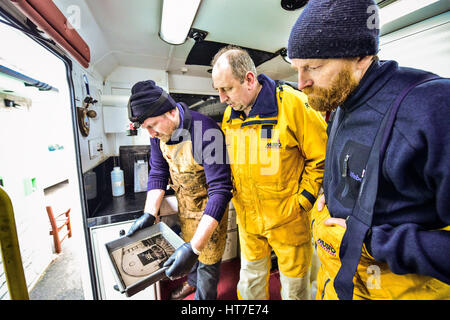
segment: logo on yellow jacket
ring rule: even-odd
[[[321,248],[331,255],[335,257],[336,257],[336,251],[334,247],[330,244],[326,242],[320,238],[315,242],[321,247]]]

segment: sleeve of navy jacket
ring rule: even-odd
[[[450,205],[450,79],[444,79],[430,82],[416,87],[403,102],[399,112],[399,118],[408,113],[413,114],[412,130],[405,128],[396,128],[404,138],[405,143],[389,147],[388,151],[397,156],[386,156],[383,174],[396,183],[394,187],[410,191],[407,196],[423,199],[422,204],[411,207],[405,211],[398,224],[393,221],[373,227],[370,242],[373,257],[377,260],[386,262],[394,273],[401,274],[413,273],[431,276],[450,285]],[[425,186],[425,190],[413,190],[414,185]],[[398,168],[392,171],[388,168]]]

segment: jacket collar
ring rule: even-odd
[[[257,78],[262,87],[257,97],[255,102],[250,111],[248,118],[251,118],[259,116],[261,118],[276,117],[278,114],[278,105],[276,97],[276,91],[277,87],[275,81],[263,74],[259,74]],[[233,108],[231,111],[230,120],[237,118],[245,119],[245,113],[241,111],[235,111]]]
[[[395,72],[398,68],[398,63],[394,61],[374,61],[371,65],[366,72],[358,85],[351,95],[348,97],[341,107],[346,111],[351,111],[355,109],[363,104],[367,101],[384,86],[387,81],[393,76]]]

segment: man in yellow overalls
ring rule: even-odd
[[[280,273],[281,295],[283,299],[310,299],[309,272],[312,254],[311,235],[308,212],[312,207],[321,186],[326,142],[325,122],[320,114],[308,106],[306,95],[287,85],[278,85],[270,78],[262,74],[257,76],[255,65],[247,52],[237,47],[226,47],[217,53],[213,61],[212,77],[214,88],[218,90],[221,101],[228,104],[222,123],[222,128],[225,134],[232,173],[234,192],[232,201],[236,210],[241,252],[241,263],[240,278],[237,289],[239,299],[269,299],[268,283],[270,274],[272,248],[276,254]]]
[[[223,133],[213,119],[191,110],[184,103],[177,103],[161,88],[151,80],[138,82],[133,86],[129,104],[130,120],[148,131],[151,137],[150,168],[147,197],[143,215],[134,222],[127,235],[130,235],[140,229],[153,225],[163,199],[169,179],[177,197],[182,236],[185,241],[165,263],[167,277],[178,277],[188,274],[187,282],[182,285],[180,292],[171,297],[179,300],[195,289],[195,300],[213,300],[217,298],[217,285],[219,281],[221,259],[225,248],[227,225],[228,204],[232,196],[231,171],[226,159],[226,150]]]

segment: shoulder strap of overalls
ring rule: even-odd
[[[361,184],[356,202],[351,215],[346,220],[347,227],[341,243],[340,254],[341,266],[334,281],[334,287],[340,300],[351,300],[353,296],[353,278],[360,260],[363,243],[366,235],[371,226],[375,202],[377,197],[377,193],[382,163],[393,128],[397,112],[403,100],[412,89],[419,85],[432,80],[439,79],[438,76],[428,74],[419,80],[405,87],[398,96],[386,113],[383,118],[370,152],[368,161],[366,165],[366,170]]]

